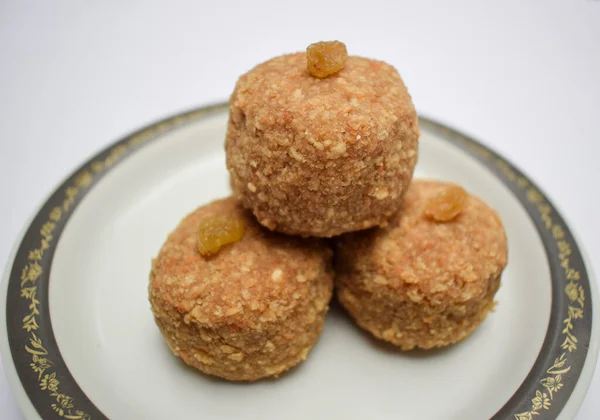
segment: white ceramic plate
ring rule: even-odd
[[[596,362],[599,338],[598,300],[593,278],[578,246],[564,220],[531,181],[501,157],[471,139],[428,120],[421,120],[422,134],[417,175],[458,182],[500,211],[509,239],[509,263],[497,295],[498,309],[466,340],[445,350],[403,353],[391,351],[360,332],[335,304],[328,316],[323,334],[307,361],[278,380],[238,385],[210,378],[188,368],[170,353],[153,321],[146,293],[150,263],[168,234],[184,215],[202,204],[229,194],[223,147],[227,116],[225,104],[181,114],[140,130],[92,158],[55,190],[25,229],[7,268],[0,296],[0,307],[7,307],[0,320],[3,361],[23,411],[28,418],[111,419],[404,419],[572,418],[585,395]]]

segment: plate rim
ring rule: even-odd
[[[531,400],[530,409],[516,413],[503,413],[501,409],[493,418],[514,417],[518,419],[544,418],[552,413],[552,417],[572,418],[580,407],[592,379],[600,345],[600,319],[598,287],[591,263],[585,252],[581,241],[559,210],[536,185],[532,180],[499,154],[471,137],[445,124],[438,123],[429,118],[421,117],[421,125],[432,131],[470,155],[496,174],[527,211],[530,218],[535,221],[523,202],[497,171],[503,171],[505,176],[514,177],[515,182],[525,182],[533,188],[537,201],[536,206],[547,205],[559,220],[558,226],[563,226],[567,234],[571,235],[572,250],[581,256],[581,267],[587,275],[588,283],[588,306],[580,309],[589,311],[590,334],[589,345],[572,389],[557,413],[545,409],[544,387],[539,389]],[[47,195],[25,224],[17,238],[7,260],[0,288],[0,309],[4,304],[5,310],[0,310],[0,350],[7,378],[21,409],[28,418],[41,418],[34,402],[29,397],[19,376],[10,346],[10,338],[8,333],[9,307],[7,303],[11,273],[13,277],[17,254],[24,244],[24,240],[34,221],[40,215],[42,210],[57,193],[66,187],[68,183],[81,176],[82,172],[101,156],[105,156],[111,163],[97,172],[98,177],[94,180],[78,178],[78,184],[81,188],[82,194],[78,200],[83,200],[87,191],[107,172],[116,164],[152,140],[157,139],[169,131],[183,127],[190,123],[227,110],[227,103],[219,103],[214,105],[204,106],[178,113],[145,126],[114,142],[87,160],[74,171],[62,180],[52,192]],[[481,159],[490,156],[498,160],[501,165],[494,171],[490,165]],[[73,407],[72,415],[82,414],[78,418],[90,418],[89,413],[77,410]],[[60,404],[56,404],[55,411],[49,412],[60,418]],[[131,149],[115,153],[123,144],[128,144]],[[70,404],[74,400],[65,395],[57,402],[66,401]],[[97,411],[93,417],[106,418],[101,412]],[[68,371],[65,364],[66,372],[77,388],[77,384]],[[546,248],[547,259],[550,266],[550,254]],[[518,396],[518,389],[509,401]],[[72,210],[77,206],[78,201],[73,203]],[[536,223],[536,229],[541,237],[540,230]],[[57,354],[63,363],[60,353],[57,348]],[[548,243],[541,238],[545,248]],[[553,296],[556,288],[552,284]],[[52,254],[48,263],[51,267]],[[540,356],[541,350],[536,359],[536,364]],[[550,334],[550,324],[546,334]],[[531,374],[529,371],[525,383]],[[542,350],[546,343],[546,336]]]

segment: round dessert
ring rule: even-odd
[[[348,234],[341,237],[337,243],[336,266],[336,287],[338,299],[360,326],[377,337],[407,350],[417,347],[427,349],[449,345],[466,337],[481,323],[494,306],[493,298],[499,287],[501,274],[507,262],[507,243],[505,234],[499,215],[479,199],[469,195],[458,186],[440,182],[414,180],[406,194],[403,207],[386,228]]]
[[[332,292],[331,250],[320,240],[289,237],[264,230],[236,199],[228,198],[203,206],[187,216],[169,236],[153,263],[150,279],[149,298],[156,322],[172,352],[188,364],[208,374],[235,381],[251,381],[270,376],[276,376],[304,360],[321,332]]]
[[[280,56],[257,66],[239,79],[230,100],[230,112],[226,142],[227,166],[231,175],[234,193],[254,214],[260,223],[270,229],[294,235],[325,237],[385,224],[399,208],[412,176],[417,157],[419,131],[417,115],[409,94],[398,72],[387,63],[354,56],[344,57],[345,49],[339,53],[342,69],[326,77],[330,70],[321,65],[317,71],[329,71],[313,77],[307,68],[307,55],[303,53]]]

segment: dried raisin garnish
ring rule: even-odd
[[[457,185],[452,185],[447,187],[426,203],[425,215],[438,222],[445,222],[453,220],[456,217],[462,212],[465,206],[468,194],[463,188]]]
[[[230,218],[222,216],[216,216],[203,219],[200,223],[198,233],[198,251],[204,256],[209,256],[217,253],[223,246],[239,241],[244,236],[245,230],[245,225],[243,220],[238,218]]]
[[[309,45],[306,52],[307,62],[307,67],[312,76],[319,78],[325,78],[338,72],[344,68],[348,55],[346,47],[344,43],[337,41],[328,41],[326,42],[319,42]]]

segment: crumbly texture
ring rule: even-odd
[[[170,235],[153,263],[150,276],[149,297],[156,322],[172,352],[188,364],[208,374],[236,381],[251,381],[270,376],[276,376],[305,359],[321,332],[333,289],[333,275],[331,267],[331,250],[320,240],[289,237],[264,230],[236,199],[229,198],[214,202],[198,209],[186,217]],[[214,256],[202,257],[197,250],[198,227],[202,218],[218,216],[222,217],[243,218],[246,227],[243,239],[225,246]]]
[[[360,326],[380,338],[407,350],[417,347],[426,349],[445,346],[463,339],[477,327],[494,307],[493,298],[499,287],[501,274],[507,263],[507,241],[501,221],[497,213],[476,197],[468,196],[463,211],[451,221],[437,222],[425,216],[427,202],[449,185],[441,182],[415,180],[410,186],[402,209],[386,228],[344,235],[337,241],[336,266],[336,287],[338,299]]]
[[[230,100],[230,115],[226,140],[227,166],[230,172],[234,192],[255,215],[261,224],[271,229],[294,235],[327,237],[384,224],[398,210],[412,176],[417,157],[419,132],[417,116],[410,96],[398,72],[391,66],[383,62],[352,56],[348,57],[344,69],[322,80],[311,76],[306,68],[306,53],[296,53],[275,58],[260,65],[240,77]]]

